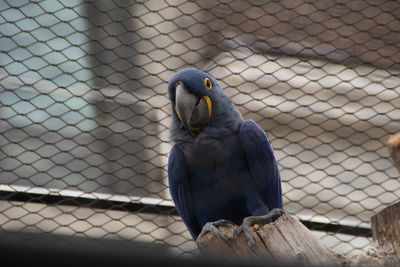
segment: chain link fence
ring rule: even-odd
[[[168,132],[171,110],[167,94],[167,81],[177,70],[194,65],[216,77],[246,119],[253,119],[263,127],[269,135],[281,172],[285,209],[303,221],[329,246],[347,255],[364,250],[370,241],[370,218],[375,212],[396,201],[400,195],[399,173],[392,165],[384,144],[389,135],[400,131],[400,2],[384,0],[321,0],[307,1],[211,0],[189,1],[182,0],[112,1],[57,0],[53,1],[0,0],[0,227],[1,231],[34,232],[102,239],[124,239],[167,244],[177,255],[197,254],[196,246],[174,208],[168,191],[167,174],[167,161],[171,145]]]

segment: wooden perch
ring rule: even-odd
[[[289,215],[284,215],[275,221],[260,228],[252,232],[255,241],[254,254],[248,247],[247,242],[243,234],[239,235],[237,239],[233,239],[232,233],[237,226],[225,227],[219,227],[220,231],[230,238],[228,242],[223,241],[214,235],[209,233],[196,241],[202,253],[206,255],[225,257],[230,259],[235,258],[244,260],[265,258],[271,261],[279,264],[294,263],[300,263],[306,265],[359,266],[400,266],[400,202],[383,210],[372,218],[372,224],[373,242],[367,252],[351,258],[346,257],[328,248],[324,245],[299,221],[295,218]]]
[[[307,265],[329,264],[334,265],[340,265],[346,258],[324,246],[302,223],[295,218],[289,215],[284,215],[275,221],[260,228],[252,233],[255,241],[254,254],[248,247],[247,241],[243,234],[239,235],[237,239],[231,239],[228,243],[209,233],[196,241],[202,253],[208,255],[244,259],[265,258],[273,262],[280,263],[300,262]],[[232,238],[232,233],[236,227],[221,227],[218,229],[228,237]]]

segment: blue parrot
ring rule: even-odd
[[[241,226],[235,230],[234,235],[244,232],[250,247],[254,244],[249,228],[256,223],[267,222],[283,214],[282,205],[281,182],[278,167],[269,141],[263,129],[252,120],[243,120],[239,112],[214,78],[202,71],[195,68],[188,68],[178,72],[171,77],[168,86],[168,93],[172,107],[172,121],[170,131],[171,140],[175,143],[171,150],[168,162],[168,177],[171,196],[178,212],[195,240],[209,231],[226,240],[226,237],[216,228],[221,225],[233,223]]]

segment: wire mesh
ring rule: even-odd
[[[281,170],[285,210],[304,221],[338,226],[336,232],[315,231],[326,244],[342,253],[349,254],[365,249],[370,239],[355,232],[342,232],[340,227],[370,228],[370,215],[399,199],[400,191],[397,171],[392,165],[384,144],[389,135],[399,131],[400,107],[399,88],[400,2],[385,0],[358,1],[324,0],[308,1],[204,0],[96,1],[70,0],[44,1],[0,0],[0,146],[0,229],[6,231],[43,232],[62,235],[147,241],[151,243],[166,243],[178,254],[196,254],[196,247],[180,218],[174,210],[168,190],[167,175],[167,161],[171,144],[168,137],[171,111],[166,88],[171,75],[184,67],[195,66],[208,72],[216,78],[246,119],[253,119],[265,129],[269,136]]]

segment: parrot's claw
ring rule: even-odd
[[[253,250],[255,242],[253,237],[251,233],[251,226],[255,225],[256,224],[264,224],[268,222],[272,222],[274,221],[283,215],[287,214],[285,213],[287,212],[282,209],[273,209],[273,210],[268,213],[268,214],[260,216],[250,216],[243,219],[243,223],[239,227],[234,230],[233,235],[234,238],[238,238],[236,237],[243,232],[247,240],[249,248],[254,252]]]
[[[228,241],[228,237],[220,231],[217,227],[222,226],[229,226],[234,225],[231,221],[225,220],[220,220],[213,222],[209,222],[205,225],[204,226],[200,234],[197,239],[198,240],[209,232],[213,234],[219,238],[225,241]]]

